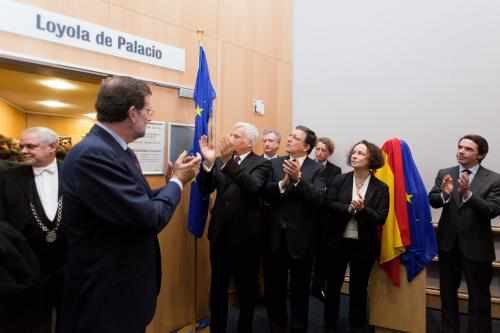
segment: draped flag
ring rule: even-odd
[[[382,148],[384,156],[385,162],[384,166],[376,171],[375,176],[386,184],[389,188],[390,202],[388,215],[385,223],[381,231],[381,246],[379,262],[395,286],[400,286],[400,263],[399,256],[406,250],[401,231],[401,225],[405,223],[402,219],[405,217],[401,213],[403,210],[401,206],[401,197],[405,198],[404,188],[401,194],[401,181],[402,173],[402,166],[399,142],[396,138],[384,143]],[[406,216],[406,224],[407,226],[407,214]]]
[[[208,135],[208,125],[212,110],[212,105],[216,95],[215,91],[210,80],[208,65],[203,47],[199,47],[199,63],[194,93],[195,115],[195,131],[191,153],[193,154],[200,153],[199,140],[202,135]],[[200,191],[196,180],[191,186],[188,219],[188,228],[190,232],[198,238],[202,236],[205,226],[208,213],[209,195],[203,195]]]
[[[390,139],[383,144],[382,148],[386,162],[383,168],[376,171],[375,176],[389,186],[390,202],[389,211],[386,221],[381,231],[381,249],[379,262],[395,286],[400,286],[400,261],[405,265],[410,282],[432,259],[435,254],[436,246],[435,238],[430,221],[430,209],[425,188],[412,157],[408,146],[405,142],[398,139]],[[433,234],[428,234],[429,230]]]
[[[432,261],[433,257],[437,255],[437,248],[436,239],[432,222],[431,210],[429,205],[427,191],[412,156],[411,151],[408,145],[405,141],[401,140],[401,149],[404,168],[406,190],[409,196],[408,207],[408,215],[411,239],[411,244],[406,251],[401,257],[401,261],[406,266],[408,281],[412,281],[424,267]]]

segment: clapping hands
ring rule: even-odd
[[[172,174],[184,184],[192,181],[199,171],[201,160],[201,156],[198,152],[195,156],[189,155],[185,150],[178,158],[175,163]]]

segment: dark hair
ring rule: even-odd
[[[370,170],[375,170],[380,168],[384,166],[385,162],[383,154],[381,149],[376,145],[372,143],[365,140],[361,140],[353,145],[350,150],[347,159],[347,164],[351,167],[351,158],[354,149],[357,145],[362,144],[366,146],[367,148],[369,160],[368,166]]]
[[[323,143],[326,147],[330,154],[334,154],[333,153],[335,149],[335,145],[334,142],[330,139],[326,137],[321,137],[317,140],[318,144],[319,142]]]
[[[143,109],[145,104],[145,97],[152,94],[150,87],[142,81],[130,77],[114,76],[103,80],[96,100],[95,106],[97,113],[97,120],[104,122],[119,122],[128,118],[128,111],[132,105],[139,110]]]
[[[316,145],[317,137],[314,131],[305,126],[299,125],[294,128],[303,131],[306,135],[305,140],[304,140],[306,145],[307,144],[309,145],[308,154],[310,154],[312,150],[315,146]]]
[[[467,139],[473,141],[478,147],[478,154],[482,157],[479,159],[479,163],[483,162],[482,161],[486,156],[489,150],[489,146],[487,140],[483,137],[479,135],[473,134],[467,134],[460,138],[457,143],[458,145],[463,139]]]

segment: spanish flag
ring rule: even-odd
[[[400,286],[400,256],[410,244],[411,240],[409,230],[407,204],[407,194],[405,188],[405,180],[400,142],[398,139],[392,139],[385,142],[382,148],[384,154],[385,162],[384,166],[376,171],[375,176],[386,184],[389,188],[390,200],[389,212],[385,223],[381,231],[381,249],[379,262],[389,276],[394,285]]]

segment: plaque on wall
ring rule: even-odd
[[[165,167],[166,161],[165,159],[166,153],[165,149],[166,145],[166,122],[152,121],[146,127],[145,136],[136,140],[128,145],[136,152],[142,171],[144,175],[163,175],[165,172]]]

